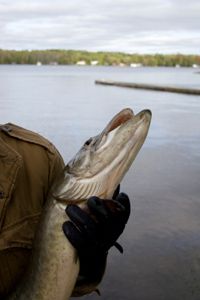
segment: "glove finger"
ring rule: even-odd
[[[126,222],[127,222],[130,215],[131,208],[130,201],[128,195],[124,193],[121,193],[117,196],[116,201],[118,201],[125,209],[125,216]]]
[[[62,227],[65,235],[73,246],[78,250],[76,251],[81,251],[81,249],[85,247],[86,241],[81,233],[75,225],[70,221],[65,221],[67,222],[64,222]]]
[[[79,230],[84,236],[93,240],[95,239],[95,236],[97,232],[97,224],[88,213],[84,211],[79,207],[75,205],[68,205],[66,209],[66,212],[69,217],[73,223],[77,226]]]
[[[105,200],[102,200],[99,198],[95,196],[88,198],[87,204],[89,208],[92,213],[97,219],[99,221],[103,221],[108,218],[108,211],[105,206],[103,202]]]
[[[108,199],[106,200],[99,199],[98,197],[92,197],[88,199],[88,206],[92,213],[96,218],[98,222],[99,223],[109,219],[110,221],[116,217],[120,214],[125,210],[124,206],[119,202],[117,201]]]

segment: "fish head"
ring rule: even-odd
[[[65,179],[63,182],[59,193],[61,198],[76,199],[86,199],[91,196],[97,196],[107,199],[111,198],[116,188],[119,184],[127,171],[131,165],[144,142],[147,135],[151,120],[151,110],[144,110],[135,115],[131,109],[127,108],[118,113],[108,124],[100,134],[87,140],[76,155],[71,159],[64,169]]]

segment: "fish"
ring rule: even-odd
[[[65,300],[69,299],[73,291],[79,273],[80,265],[76,249],[72,245],[65,236],[62,230],[63,223],[69,219],[65,212],[67,205],[72,204],[76,204],[83,208],[87,207],[86,202],[89,197],[96,196],[102,199],[111,199],[114,192],[133,162],[144,142],[148,132],[151,121],[151,111],[147,109],[142,111],[135,115],[131,108],[125,108],[116,115],[113,118],[99,135],[88,139],[77,153],[67,164],[53,185],[49,196],[43,210],[33,246],[33,253],[27,274],[8,300],[55,300]],[[85,294],[93,291],[93,287],[89,286],[79,292]]]

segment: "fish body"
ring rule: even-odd
[[[71,295],[75,285],[79,271],[79,262],[76,251],[67,239],[62,230],[62,225],[67,219],[65,209],[68,204],[73,203],[79,205],[84,209],[86,200],[91,196],[95,196],[105,199],[112,198],[113,193],[132,163],[144,142],[147,135],[151,120],[151,111],[145,110],[134,116],[132,109],[124,109],[114,117],[100,134],[86,141],[80,150],[65,167],[62,173],[52,188],[51,192],[43,211],[34,243],[32,260],[28,272],[23,282],[8,300],[28,300],[67,300]],[[90,286],[83,293],[91,292]]]

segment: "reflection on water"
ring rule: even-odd
[[[149,68],[132,69],[128,68],[94,67],[72,67],[0,66],[0,112],[1,124],[10,121],[39,132],[53,141],[67,161],[71,158],[87,138],[97,134],[114,114],[125,107],[131,107],[136,112],[146,108],[152,109],[153,115],[152,123],[148,138],[137,159],[122,183],[122,190],[128,193],[132,201],[132,215],[123,236],[120,240],[124,247],[124,255],[119,254],[114,248],[110,252],[107,271],[100,289],[102,294],[101,299],[145,300],[176,299],[200,299],[200,198],[200,97],[167,93],[126,89],[94,85],[94,80],[104,78],[146,83],[157,83],[200,88],[200,74],[195,74],[193,69]],[[82,299],[100,299],[95,293]]]

